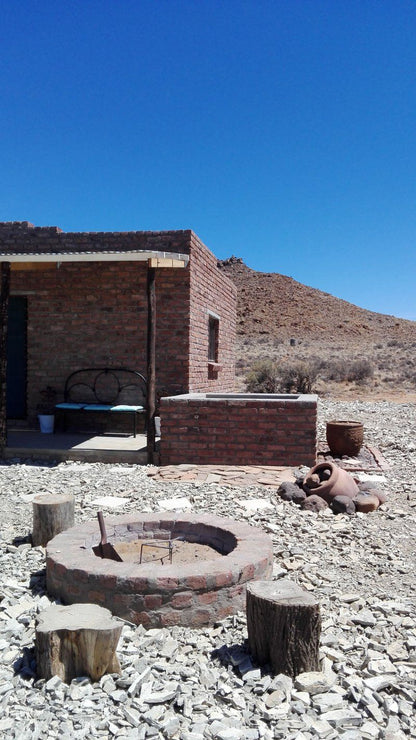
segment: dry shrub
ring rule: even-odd
[[[416,373],[413,366],[412,365],[409,367],[404,369],[401,374],[399,378],[400,381],[404,382],[406,381],[413,385],[416,385]],[[407,364],[410,364],[409,360]]]
[[[374,368],[372,364],[369,360],[365,359],[360,359],[362,360],[357,360],[350,363],[347,369],[347,381],[354,381],[359,384],[363,384],[367,381],[374,376]]]
[[[275,363],[269,359],[263,359],[255,362],[246,377],[246,389],[248,392],[261,393],[276,393],[278,389],[278,373]]]
[[[335,382],[344,382],[347,378],[348,370],[347,365],[345,361],[337,360],[331,360],[325,362],[322,367],[322,371],[323,377],[327,380],[331,380]]]
[[[285,365],[279,368],[279,382],[278,389],[286,393],[311,393],[314,384],[318,376],[320,368],[319,362],[311,361],[299,361],[292,364]]]
[[[374,376],[374,369],[372,363],[365,359],[351,361],[339,360],[333,360],[323,363],[321,370],[322,377],[327,380],[331,380],[339,383],[347,381],[352,382],[354,381],[361,385]]]
[[[248,392],[263,393],[276,393],[280,392],[289,393],[311,393],[315,381],[319,373],[320,363],[313,361],[300,361],[279,366],[270,359],[262,359],[253,364],[251,371],[246,375],[246,389]]]

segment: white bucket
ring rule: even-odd
[[[161,437],[161,421],[159,416],[155,416],[154,418],[155,426],[155,436]]]
[[[43,433],[53,433],[54,429],[54,415],[47,415],[39,414],[38,417],[40,425],[40,431]]]

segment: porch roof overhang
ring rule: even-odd
[[[148,250],[144,251],[138,250],[131,251],[103,251],[46,253],[48,252],[36,253],[25,252],[17,253],[0,253],[0,262],[7,262],[17,265],[23,263],[54,263],[58,264],[72,262],[111,262],[127,261],[142,262],[157,261],[152,266],[159,266],[186,267],[189,261],[189,254]]]

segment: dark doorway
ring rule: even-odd
[[[26,417],[27,349],[27,296],[10,296],[9,303],[7,349],[7,418],[21,419]]]

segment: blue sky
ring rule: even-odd
[[[66,231],[193,229],[218,257],[241,256],[250,267],[267,272],[279,272],[369,309],[416,320],[416,0],[64,0],[0,0],[1,15],[0,34],[0,220],[29,220],[38,225],[58,225]]]

